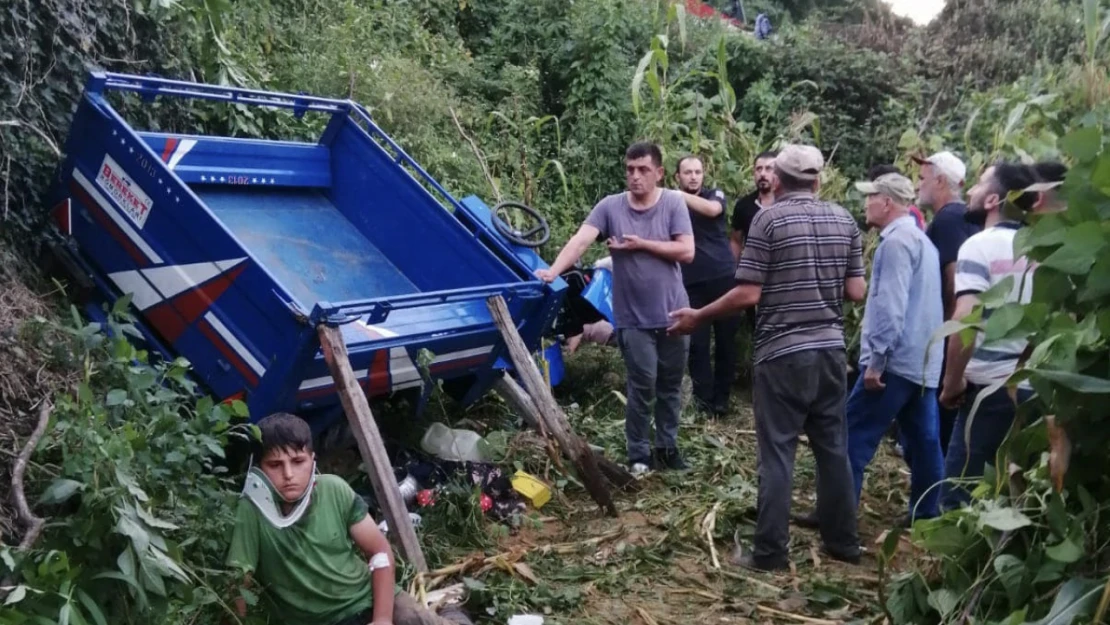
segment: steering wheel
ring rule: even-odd
[[[524,247],[536,248],[545,244],[550,238],[550,227],[546,219],[536,210],[522,203],[506,201],[495,206],[492,212],[492,223],[496,231],[511,243]],[[517,222],[520,214],[537,224],[526,230],[520,229],[509,225]]]

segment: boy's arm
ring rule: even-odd
[[[394,599],[395,565],[390,544],[370,516],[366,515],[363,519],[349,527],[350,537],[370,562],[373,599],[373,616],[372,625],[383,625],[392,624]]]

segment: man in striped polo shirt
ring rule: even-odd
[[[816,198],[824,162],[820,151],[811,146],[789,145],[775,159],[774,210],[759,211],[752,222],[736,274],[738,285],[719,299],[698,311],[688,308],[673,312],[670,332],[688,334],[702,323],[758,304],[754,349],[753,396],[759,456],[758,517],[752,552],[741,554],[734,560],[738,565],[761,570],[781,570],[789,567],[788,540],[794,464],[799,436],[805,431],[817,461],[817,511],[825,553],[836,559],[858,563],[860,555],[853,481],[847,457],[845,425],[846,361],[842,311],[843,300],[862,301],[866,294],[860,232],[853,217],[842,207]]]
[[[982,333],[978,333],[973,345],[965,347],[958,334],[950,336],[940,403],[958,411],[947,453],[945,468],[946,480],[941,489],[941,507],[949,510],[969,500],[968,490],[956,482],[981,477],[987,464],[993,464],[998,449],[1011,427],[1017,407],[1002,383],[1012,375],[1027,344],[1023,339],[985,343]],[[1033,268],[1024,257],[1014,258],[1014,237],[1024,222],[1024,215],[1042,203],[1040,194],[1025,190],[1038,182],[1035,168],[1001,162],[987,168],[969,194],[969,206],[965,218],[984,229],[969,238],[959,249],[955,278],[956,306],[953,319],[963,319],[978,305],[979,295],[1008,278],[1013,280],[1006,302],[1028,303],[1031,299]],[[995,386],[996,390],[983,398],[967,432],[972,405],[980,392]],[[1026,402],[1033,393],[1027,381],[1018,385],[1017,405]],[[1008,205],[1007,198],[1011,192],[1020,194]],[[986,308],[982,319],[988,319],[994,309]]]

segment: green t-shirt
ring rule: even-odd
[[[342,478],[334,475],[320,474],[308,510],[296,523],[284,529],[275,528],[261,516],[253,503],[244,497],[238,504],[236,523],[227,560],[227,566],[249,570],[261,585],[273,616],[285,625],[324,625],[340,621],[372,608],[373,600],[371,578],[366,559],[350,538],[349,528],[367,516],[367,505]]]

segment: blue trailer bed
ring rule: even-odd
[[[320,350],[315,326],[324,322],[341,325],[353,367],[370,397],[423,387],[436,378],[447,381],[465,403],[482,396],[502,372],[505,348],[485,302],[490,295],[503,295],[528,347],[535,352],[559,308],[566,283],[542,284],[532,273],[545,265],[532,248],[516,245],[493,226],[490,209],[475,196],[456,200],[379,129],[362,106],[350,101],[264,92],[117,74],[93,73],[78,107],[52,200],[54,221],[65,240],[66,262],[94,284],[96,296],[87,309],[95,316],[103,304],[129,294],[143,335],[167,357],[186,357],[204,386],[220,398],[244,397],[255,420],[276,410],[335,414],[340,402]],[[316,143],[173,134],[136,130],[123,119],[105,96],[110,91],[137,93],[148,103],[163,97],[197,98],[328,115],[328,124]],[[426,349],[433,355],[427,367],[417,366],[419,352]]]

